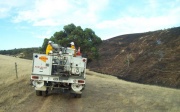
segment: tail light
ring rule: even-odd
[[[78,80],[78,83],[85,83],[85,81],[83,80]]]
[[[39,79],[39,77],[37,76],[32,76],[32,79]]]

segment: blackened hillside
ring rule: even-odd
[[[142,83],[149,84],[159,85],[163,86],[176,88],[180,88],[180,27],[176,27],[178,28],[173,28],[164,30],[160,30],[152,32],[140,33],[134,34],[130,34],[119,36],[103,41],[102,45],[99,48],[100,56],[100,60],[91,62],[88,66],[92,70],[98,72],[116,76],[121,79]]]

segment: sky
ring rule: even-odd
[[[0,50],[5,50],[21,48],[40,47],[42,46],[44,38],[50,38],[54,33],[58,31],[62,31],[64,26],[72,23],[77,26],[81,26],[83,29],[87,28],[91,28],[95,33],[98,36],[103,40],[105,40],[117,36],[126,34],[137,33],[152,31],[176,27],[180,27],[180,0],[0,0],[0,33],[1,45]]]

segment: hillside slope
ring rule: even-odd
[[[159,85],[162,86],[177,88],[180,88],[180,27],[176,27],[178,28],[173,28],[169,29],[156,31],[152,32],[132,34],[130,34],[119,36],[103,41],[103,44],[99,48],[100,56],[100,60],[91,62],[88,66],[91,70],[98,72],[116,76],[121,79],[142,83]]]
[[[166,88],[139,84],[132,83],[120,80],[115,77],[101,74],[90,71],[86,72],[88,73],[86,81],[86,88],[83,93],[82,98],[79,99],[70,97],[70,94],[65,94],[54,92],[49,93],[47,97],[37,96],[36,97],[34,89],[29,85],[29,81],[32,67],[32,61],[13,57],[5,56],[0,55],[0,63],[1,61],[0,68],[0,112],[98,112],[117,112],[138,111],[145,112],[149,111],[156,112],[178,112],[180,109],[179,105],[180,103],[180,90]],[[15,61],[18,65],[18,74],[19,78],[16,80],[14,65]]]

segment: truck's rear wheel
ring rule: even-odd
[[[42,91],[36,90],[36,94],[37,96],[41,96],[42,95]]]
[[[81,94],[79,94],[71,93],[71,96],[75,98],[81,98]]]
[[[76,94],[76,98],[81,98],[81,95],[83,94]]]
[[[49,91],[42,91],[42,96],[45,96],[43,97],[47,96],[48,92]]]

